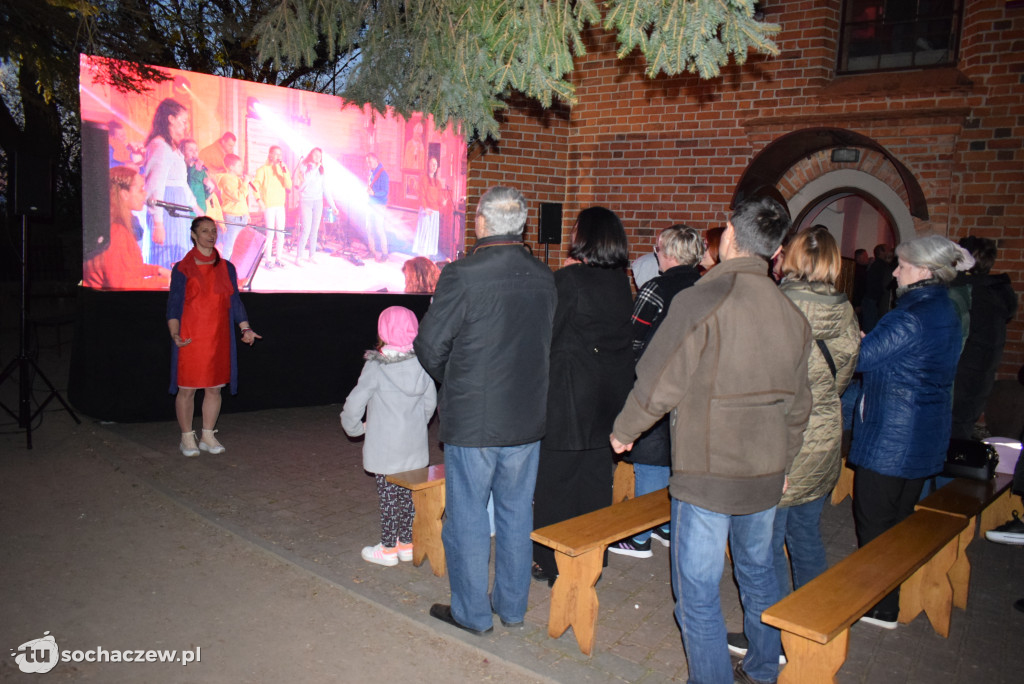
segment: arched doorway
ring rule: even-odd
[[[826,173],[805,184],[789,199],[788,206],[798,231],[815,224],[826,225],[839,245],[843,257],[852,258],[856,249],[861,248],[871,251],[877,244],[884,243],[894,246],[915,236],[914,221],[903,199],[887,184],[865,172],[845,169]]]

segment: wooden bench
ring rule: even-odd
[[[429,558],[432,571],[436,576],[443,576],[446,571],[445,553],[442,541],[442,518],[445,508],[445,474],[444,465],[440,464],[386,476],[387,481],[411,491],[415,512],[412,531],[413,539],[413,564],[418,567],[422,564],[425,558]]]
[[[908,623],[924,610],[936,633],[948,637],[954,593],[947,575],[956,561],[959,536],[967,525],[965,518],[924,510],[918,511],[763,612],[761,621],[782,630],[782,640],[788,663],[780,672],[779,684],[817,684],[832,682],[847,656],[850,626],[897,586],[901,586],[899,622]]]
[[[589,656],[592,652],[599,604],[595,586],[601,574],[605,549],[612,543],[669,521],[671,516],[670,501],[667,488],[633,498],[565,521],[534,530],[530,539],[554,550],[559,574],[552,588],[548,633],[552,638],[559,638],[571,625],[581,652]]]
[[[995,477],[986,481],[957,478],[939,489],[916,505],[916,510],[928,510],[963,518],[968,523],[960,536],[956,561],[949,574],[954,594],[954,606],[966,609],[971,568],[966,552],[968,546],[975,536],[975,529],[980,536],[1010,519],[1014,506],[1011,493],[1012,475],[997,473]]]

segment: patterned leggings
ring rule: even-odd
[[[379,500],[379,505],[381,525],[381,544],[385,547],[390,548],[396,546],[396,541],[407,544],[412,542],[412,524],[414,516],[414,509],[410,490],[387,482],[385,475],[375,473],[375,478]]]

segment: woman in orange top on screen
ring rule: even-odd
[[[146,197],[143,177],[133,168],[126,166],[110,168],[110,233],[106,248],[83,265],[83,285],[98,289],[166,289],[169,283],[170,270],[158,266],[144,263],[141,250],[132,231],[132,212],[143,210]]]
[[[449,194],[443,183],[439,178],[439,161],[437,157],[431,156],[428,162],[428,175],[422,186],[423,200],[418,216],[417,227],[412,252],[417,255],[431,257],[438,253],[441,217],[441,213],[449,211],[451,203]]]

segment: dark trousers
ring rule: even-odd
[[[613,455],[610,446],[590,450],[570,451],[548,450],[541,446],[534,498],[534,529],[559,522],[611,505],[613,478]],[[555,577],[558,573],[553,550],[548,547],[535,543],[533,558],[543,569],[548,577]]]
[[[920,497],[926,478],[909,479],[884,475],[859,466],[855,471],[853,496],[855,524],[859,547],[863,547],[871,541],[910,516]],[[884,613],[899,614],[899,586],[874,607],[879,611]]]

